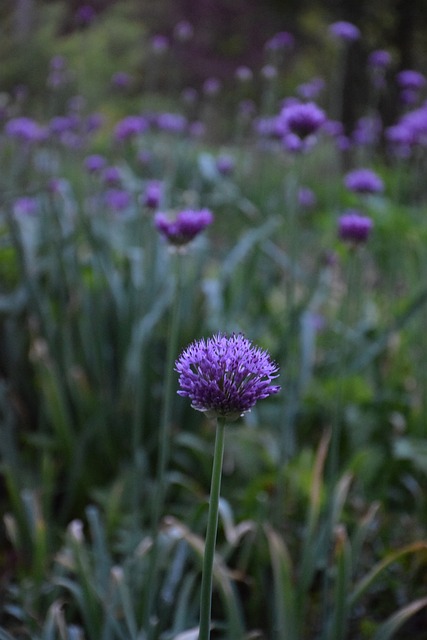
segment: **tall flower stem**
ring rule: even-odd
[[[199,640],[209,640],[210,636],[213,571],[213,569],[217,531],[222,468],[224,448],[224,440],[226,421],[218,418],[217,423],[214,456],[212,472],[209,506],[207,530],[203,563],[200,609]]]
[[[177,253],[172,256],[175,275],[175,286],[165,365],[165,381],[162,410],[159,429],[158,455],[156,475],[156,493],[152,501],[151,518],[151,531],[153,546],[150,560],[148,581],[149,589],[145,611],[145,626],[149,625],[149,618],[153,612],[154,598],[156,594],[158,581],[159,546],[158,533],[158,527],[166,495],[166,474],[169,457],[170,445],[170,433],[172,409],[172,403],[174,376],[173,372],[174,362],[177,351],[181,310],[182,288],[182,274],[181,255]],[[149,632],[152,634],[152,627]]]

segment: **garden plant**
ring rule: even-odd
[[[281,30],[265,42],[260,68],[239,65],[230,80],[207,76],[196,86],[180,86],[185,73],[174,60],[197,33],[197,25],[181,20],[170,37],[144,34],[144,77],[108,58],[110,77],[99,98],[90,83],[104,82],[82,53],[94,51],[120,21],[87,6],[78,11],[76,32],[58,43],[45,70],[44,88],[33,101],[23,85],[0,95],[0,500],[0,640],[422,640],[427,639],[427,343],[425,336],[427,317],[427,80],[419,69],[401,69],[380,41],[368,49],[365,62],[365,107],[353,124],[343,122],[345,66],[354,45],[366,37],[353,23],[324,24],[324,65],[298,65],[298,37]],[[381,99],[390,89],[396,97],[392,122],[382,118]]]

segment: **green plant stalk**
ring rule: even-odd
[[[145,611],[145,627],[150,629],[148,637],[152,637],[153,629],[148,622],[154,606],[153,600],[157,590],[159,553],[158,527],[165,500],[166,490],[166,475],[170,446],[170,433],[174,376],[174,363],[177,353],[182,293],[182,275],[181,254],[175,253],[173,263],[176,279],[166,358],[165,369],[165,382],[162,409],[159,432],[158,459],[157,463],[156,484],[157,489],[155,498],[152,502],[151,521],[151,532],[153,543],[147,583],[149,589]]]
[[[203,562],[200,608],[199,640],[209,640],[210,636],[212,594],[213,568],[217,531],[222,468],[224,448],[224,438],[226,422],[225,419],[218,419],[217,423],[214,456],[212,472],[207,529]]]

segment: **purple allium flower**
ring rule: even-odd
[[[234,158],[230,155],[226,154],[221,154],[216,160],[216,167],[219,173],[224,176],[229,176],[234,172],[235,166],[235,162]]]
[[[141,198],[142,204],[147,207],[151,209],[156,209],[160,204],[163,193],[163,185],[161,181],[155,180],[149,181]]]
[[[313,191],[308,187],[303,186],[299,188],[297,196],[299,205],[305,209],[310,209],[315,206],[317,202],[316,197]]]
[[[120,184],[122,179],[122,175],[120,169],[115,166],[110,166],[105,168],[102,175],[103,181],[106,185],[112,186]]]
[[[118,71],[113,74],[111,78],[111,86],[117,89],[128,89],[132,82],[132,77],[127,72],[123,71]]]
[[[358,119],[354,130],[352,133],[352,139],[355,144],[361,146],[366,146],[378,144],[382,129],[382,122],[380,117],[374,115],[372,116],[365,116]]]
[[[373,227],[373,223],[370,218],[362,215],[357,211],[353,210],[349,210],[339,218],[338,225],[338,232],[339,236],[342,240],[351,242],[355,244],[360,244],[366,242]]]
[[[312,100],[316,99],[319,95],[325,88],[325,81],[319,77],[315,77],[309,81],[298,86],[297,91],[298,95],[305,100]]]
[[[385,50],[375,50],[370,53],[368,57],[368,64],[372,69],[385,70],[390,66],[392,61],[392,57],[390,52]]]
[[[295,41],[294,37],[291,33],[284,31],[277,33],[268,40],[265,45],[266,50],[274,51],[284,49],[289,49],[293,48]]]
[[[16,117],[8,121],[5,126],[5,132],[6,136],[28,143],[40,141],[44,136],[43,130],[37,122],[27,117]]]
[[[344,184],[348,190],[357,193],[368,194],[381,193],[384,189],[384,185],[382,179],[372,170],[365,168],[361,168],[350,171],[344,178]]]
[[[272,380],[278,377],[278,367],[271,359],[267,352],[255,346],[241,334],[233,334],[229,337],[220,333],[210,338],[198,340],[190,344],[182,353],[175,363],[175,369],[179,374],[179,395],[190,398],[194,409],[204,412],[208,418],[218,417],[233,421],[252,408],[258,401],[276,393],[280,390],[280,386],[272,384]]]
[[[106,206],[110,209],[115,212],[121,212],[127,209],[131,203],[131,196],[129,192],[121,189],[113,189],[113,188],[106,191],[104,195],[104,199]]]
[[[204,94],[210,96],[214,96],[218,94],[221,88],[221,82],[218,78],[212,77],[211,78],[207,78],[203,84],[203,85],[202,89]]]
[[[96,17],[96,13],[93,7],[89,5],[83,5],[77,10],[75,16],[78,23],[82,25],[87,25],[91,23]]]
[[[13,209],[14,215],[19,216],[28,216],[33,215],[37,213],[39,209],[39,201],[34,197],[24,196],[15,200],[13,204]]]
[[[114,129],[114,136],[116,140],[120,141],[124,141],[136,136],[142,133],[148,128],[148,124],[145,118],[142,116],[129,115],[131,116],[127,116],[117,123]]]
[[[165,213],[159,212],[155,215],[154,223],[156,228],[168,241],[171,244],[179,247],[187,244],[192,240],[208,226],[213,222],[213,214],[209,209],[193,210],[189,209],[178,212],[175,218],[171,219]]]
[[[277,77],[278,73],[276,66],[272,64],[267,64],[262,67],[261,71],[261,75],[267,80],[273,80]]]
[[[177,41],[182,42],[186,42],[190,40],[193,36],[194,31],[192,25],[186,20],[181,20],[175,24],[173,32],[174,37]]]
[[[163,131],[171,133],[181,133],[185,128],[187,124],[187,119],[183,115],[176,113],[172,113],[166,112],[159,114],[156,118],[156,123],[158,128]]]
[[[331,36],[337,39],[347,42],[352,42],[357,41],[360,37],[360,30],[353,24],[349,22],[345,21],[338,21],[329,25],[329,32]]]
[[[413,70],[403,70],[397,74],[396,78],[399,88],[403,90],[407,90],[418,91],[424,87],[426,83],[426,79],[424,75],[417,71]]]
[[[281,112],[280,118],[286,130],[290,133],[296,134],[299,138],[303,139],[310,135],[315,134],[326,121],[326,116],[323,110],[318,107],[315,103],[295,103],[284,107]]]
[[[169,40],[165,35],[156,34],[151,39],[151,46],[153,51],[157,54],[162,54],[166,52],[169,48]]]
[[[88,173],[97,173],[101,171],[106,165],[106,159],[102,155],[96,154],[92,154],[85,158],[83,163],[85,168]]]
[[[238,67],[237,67],[235,71],[235,78],[240,82],[248,82],[252,80],[253,78],[253,74],[252,70],[248,67],[243,65]]]
[[[78,127],[79,121],[77,117],[73,115],[68,116],[56,116],[51,119],[49,123],[49,131],[53,134],[59,136],[64,133],[70,131],[75,131]]]

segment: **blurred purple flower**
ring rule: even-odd
[[[391,65],[392,59],[391,53],[385,50],[375,50],[370,53],[368,57],[368,64],[372,69],[376,69],[385,70]]]
[[[111,86],[116,89],[120,90],[129,88],[132,82],[132,77],[127,72],[123,71],[118,71],[113,74],[111,78]]]
[[[292,49],[294,45],[295,41],[294,36],[290,33],[286,31],[281,31],[272,36],[265,44],[265,50],[276,51],[282,49]]]
[[[235,166],[235,160],[231,155],[227,154],[223,154],[218,156],[216,160],[216,167],[219,173],[224,176],[230,176],[234,172]]]
[[[325,82],[322,78],[316,77],[307,82],[302,84],[297,87],[297,92],[300,97],[305,100],[312,100],[316,99],[319,95],[325,88]]]
[[[348,172],[344,178],[344,184],[349,191],[362,194],[370,194],[381,193],[384,189],[384,185],[382,179],[372,170],[365,168],[361,168]]]
[[[213,223],[213,215],[211,211],[207,209],[195,210],[190,209],[179,211],[173,220],[166,213],[158,212],[155,216],[154,223],[156,228],[168,241],[171,245],[180,246],[186,245],[204,230],[208,226]]]
[[[187,125],[187,119],[183,115],[176,113],[170,113],[166,112],[158,115],[155,120],[157,127],[162,131],[170,133],[180,133],[184,131]]]
[[[303,139],[318,132],[319,129],[325,124],[326,116],[323,110],[318,107],[315,103],[310,102],[308,103],[297,103],[288,105],[283,108],[280,114],[280,120],[287,131],[291,133],[296,134],[299,138]]]
[[[303,186],[298,189],[297,199],[298,197],[298,203],[302,208],[307,209],[312,209],[316,205],[317,201],[316,197],[313,191],[308,187]]]
[[[88,173],[99,173],[106,165],[106,159],[101,155],[97,154],[93,154],[88,156],[84,160],[84,167]]]
[[[176,41],[181,42],[185,42],[189,41],[193,37],[194,31],[192,25],[186,20],[181,20],[175,24],[173,32],[174,37]]]
[[[367,241],[373,227],[373,223],[370,218],[362,215],[357,211],[353,210],[349,210],[338,219],[338,234],[341,239],[356,244],[361,244]]]
[[[82,5],[76,10],[75,16],[77,23],[81,25],[87,25],[91,23],[95,19],[96,15],[95,9],[90,5]]]
[[[424,75],[418,71],[412,70],[403,70],[397,74],[396,79],[398,85],[400,89],[405,90],[419,91],[424,87],[426,83],[426,79]]]
[[[30,118],[26,117],[18,117],[9,120],[5,125],[5,133],[7,137],[22,141],[22,142],[31,143],[37,142],[41,140],[45,137],[45,132],[39,124]]]
[[[151,37],[151,47],[153,51],[157,54],[162,54],[166,52],[169,48],[169,39],[163,35],[157,34]]]
[[[331,36],[339,40],[350,43],[359,40],[361,34],[359,28],[353,24],[349,22],[345,21],[337,21],[337,22],[330,24],[328,29]]]
[[[214,96],[218,94],[221,89],[221,83],[219,79],[218,78],[210,77],[212,78],[208,78],[204,81],[202,89],[204,94],[208,96]]]
[[[271,383],[279,374],[279,369],[267,352],[255,346],[241,334],[233,334],[229,337],[219,333],[211,338],[198,340],[190,344],[181,354],[174,365],[179,375],[179,395],[190,398],[194,409],[204,412],[208,418],[220,417],[233,421],[254,407],[257,402],[279,392],[280,386]]]
[[[238,67],[237,67],[235,71],[235,77],[238,81],[243,83],[246,82],[250,82],[253,78],[253,73],[251,69],[248,67],[243,65]]]
[[[143,116],[131,115],[127,116],[117,123],[114,129],[114,138],[121,142],[128,140],[139,135],[148,129],[148,124],[146,120]]]
[[[151,209],[157,209],[159,206],[163,195],[163,191],[164,187],[162,182],[157,180],[152,180],[147,183],[141,199],[143,205]]]
[[[120,184],[122,180],[122,176],[121,172],[119,168],[115,166],[109,166],[104,169],[102,173],[102,178],[104,183],[108,186],[114,186]]]
[[[13,204],[13,211],[14,215],[19,217],[24,216],[22,217],[34,215],[39,212],[39,203],[36,197],[24,196],[15,200]]]
[[[105,192],[104,197],[104,201],[106,205],[111,211],[116,212],[123,212],[128,208],[131,203],[131,195],[129,192],[122,189],[110,189]]]
[[[197,139],[201,138],[205,135],[206,131],[206,127],[204,123],[198,120],[196,120],[189,124],[188,129],[189,135],[193,138]]]
[[[382,122],[379,116],[369,116],[361,117],[356,123],[355,129],[352,133],[352,139],[355,144],[361,146],[368,146],[377,144],[380,138],[382,127]]]

